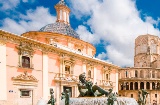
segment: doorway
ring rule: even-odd
[[[66,89],[69,89],[70,93],[70,97],[72,97],[72,87],[63,86],[63,91],[64,93]]]

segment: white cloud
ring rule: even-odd
[[[20,4],[21,0],[0,0],[0,5],[2,5],[2,7],[0,7],[0,10],[10,10],[8,9],[12,10],[18,6]],[[32,3],[36,1],[34,0],[22,0],[22,2],[27,3],[27,2]]]
[[[96,57],[103,60],[107,58],[107,57],[106,53],[103,52],[101,53]]]
[[[0,0],[0,5],[1,3],[2,7],[0,7],[1,10],[5,10],[9,9],[14,8],[20,3],[20,0]]]
[[[21,34],[28,31],[33,31],[38,30],[44,26],[50,23],[51,23],[55,22],[56,18],[56,17],[51,15],[49,12],[48,8],[41,7],[37,7],[36,10],[28,10],[26,15],[20,14],[19,16],[20,20],[17,22],[14,20],[10,18],[8,18],[4,19],[2,24],[4,25],[1,27],[0,28],[7,31],[18,34]]]
[[[90,16],[90,17],[87,21],[87,25],[89,25],[92,31],[92,37],[96,38],[96,42],[94,41],[87,36],[89,35],[84,33],[90,33],[91,37],[91,33],[83,26],[78,27],[77,30],[78,33],[83,36],[84,40],[85,40],[94,44],[96,44],[94,42],[97,44],[102,40],[110,43],[110,45],[106,47],[107,52],[106,55],[113,64],[116,64],[120,66],[133,66],[134,48],[134,40],[138,35],[147,34],[147,33],[155,35],[159,35],[159,30],[155,29],[153,25],[158,24],[160,20],[155,20],[151,17],[150,16],[146,16],[146,21],[144,21],[140,18],[140,14],[136,7],[135,2],[136,1],[130,0],[123,0],[123,2],[120,0],[103,0],[103,2],[99,2],[98,0],[88,0],[86,1],[82,0],[78,0],[78,4],[75,0],[71,0],[73,6],[72,7],[74,11],[74,14],[78,14],[77,18],[79,19],[81,16],[81,18],[85,16]],[[103,55],[105,58],[104,54]]]
[[[80,38],[83,40],[94,44],[99,43],[99,38],[98,40],[99,36],[98,38],[96,35],[94,35],[88,31],[87,32],[87,28],[85,26],[79,25],[77,29],[77,33],[80,33]]]

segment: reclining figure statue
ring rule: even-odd
[[[112,93],[112,89],[109,89],[109,91],[107,91],[103,89],[97,85],[95,84],[94,86],[93,83],[94,82],[86,80],[86,76],[85,73],[83,73],[79,75],[79,80],[80,82],[78,84],[78,88],[80,95],[77,97],[94,97],[98,96],[96,97],[104,95],[107,96],[111,93]],[[97,90],[98,92],[99,93],[96,92]]]

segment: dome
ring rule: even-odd
[[[56,23],[49,24],[43,27],[38,31],[43,32],[56,32],[62,34],[68,35],[73,37],[76,38],[80,39],[78,34],[73,30],[71,26],[62,22],[54,22]]]

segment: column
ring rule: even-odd
[[[146,89],[146,81],[144,81],[144,89]]]
[[[60,75],[58,76],[62,77],[63,75],[61,74],[65,71],[63,71],[64,62],[63,55],[59,55],[60,57],[60,70],[59,71]]]
[[[118,72],[116,72],[116,86],[115,87],[118,87]],[[116,88],[116,90],[114,91],[118,92],[118,88]]]
[[[60,101],[60,96],[61,96],[60,92],[60,88],[59,83],[56,83],[55,92],[55,96],[57,105],[61,104],[59,103]]]
[[[95,66],[94,67],[94,72],[93,70],[94,74],[93,82],[94,84],[97,82],[96,78],[97,80],[97,76],[96,72],[97,74],[97,70]]]
[[[43,69],[42,73],[43,71],[42,77],[43,75],[43,98],[46,100],[48,100],[48,94],[49,96],[48,92],[49,94],[48,90],[49,92],[48,83],[48,55],[47,54],[43,52],[43,62],[42,60],[43,64]]]
[[[138,80],[138,91],[140,88],[140,82]]]
[[[1,85],[0,88],[0,92],[1,96],[0,94],[0,100],[7,100],[7,78],[6,71],[7,73],[6,64],[6,44],[1,42],[0,43],[0,56],[1,54],[0,61],[0,77],[1,77],[0,81]]]
[[[152,90],[152,81],[150,84],[150,90]]]
[[[128,82],[128,87],[129,89],[127,90],[130,90],[130,82]]]

